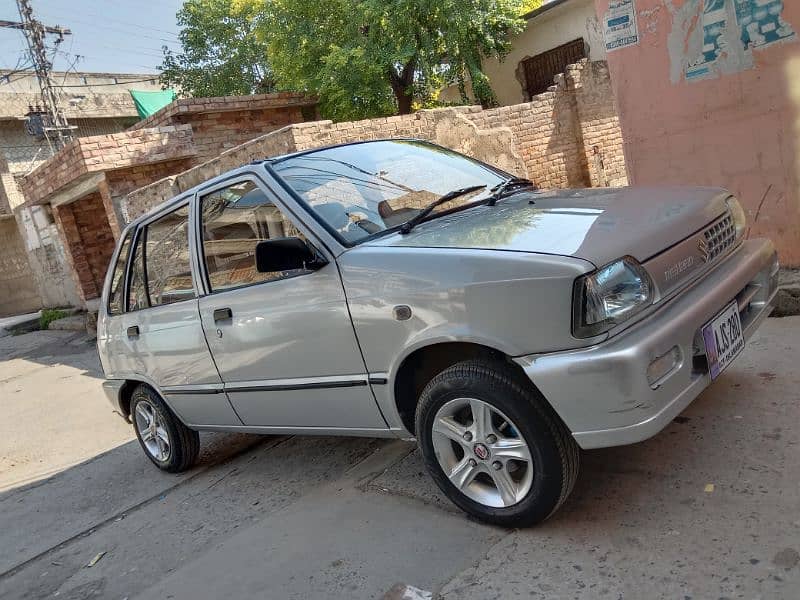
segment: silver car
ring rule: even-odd
[[[415,438],[434,481],[455,504],[481,520],[508,526],[532,525],[551,515],[568,497],[578,474],[580,449],[630,444],[653,436],[668,424],[735,359],[772,307],[779,264],[771,241],[747,238],[744,212],[730,192],[711,188],[636,188],[539,191],[534,184],[438,146],[415,140],[382,140],[329,147],[263,160],[224,174],[169,201],[126,227],[106,278],[98,322],[98,344],[108,396],[116,410],[132,423],[145,454],[160,468],[172,472],[188,469],[198,456],[199,430]]]

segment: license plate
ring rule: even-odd
[[[702,328],[702,332],[711,379],[716,379],[719,375],[736,357],[743,350],[745,345],[738,308],[738,302],[734,301],[717,316]]]

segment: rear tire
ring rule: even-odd
[[[139,442],[145,454],[158,468],[171,473],[177,473],[189,470],[199,455],[199,433],[185,426],[174,414],[156,392],[146,385],[140,385],[132,392],[131,403],[131,419]]]
[[[521,379],[511,367],[499,361],[471,360],[453,365],[433,378],[422,392],[416,413],[416,427],[418,443],[428,470],[440,489],[462,510],[484,522],[509,527],[527,527],[543,521],[557,510],[566,499],[574,486],[579,468],[579,449],[571,434],[534,387]]]

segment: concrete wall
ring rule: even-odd
[[[68,73],[55,71],[51,73],[58,86],[66,86],[59,90],[66,116],[71,122],[75,119],[107,119],[117,117],[128,117],[139,118],[129,90],[152,91],[160,90],[158,76],[153,74],[85,73],[72,71]],[[42,105],[42,100],[38,80],[27,71],[0,69],[0,77],[4,82],[0,89],[0,119],[20,119],[24,117],[30,105]]]
[[[50,206],[37,206],[29,208],[21,208],[15,211],[17,222],[24,244],[30,266],[30,277],[37,287],[42,307],[78,306],[80,302],[76,286],[71,274],[65,251]]]
[[[41,307],[41,303],[36,285],[31,276],[31,271],[25,247],[14,218],[0,218],[0,317],[36,311]]]
[[[589,48],[589,60],[594,61],[604,60],[605,56],[602,34],[594,11],[593,0],[569,0],[563,4],[555,7],[530,20],[524,30],[512,40],[513,49],[502,61],[492,58],[486,59],[483,64],[484,71],[489,78],[500,105],[512,105],[525,101],[522,82],[518,79],[517,70],[519,63],[525,59],[547,51],[575,39],[583,38]]]
[[[762,38],[752,30],[758,23],[743,27],[737,18],[733,0],[724,0],[721,11],[702,15],[703,2],[695,0],[637,0],[640,43],[607,54],[625,142],[624,149],[632,184],[692,184],[725,186],[740,197],[750,221],[749,236],[769,236],[776,243],[783,264],[800,266],[800,45],[797,33],[800,29],[800,2],[792,0],[761,2],[764,30],[773,32]],[[609,0],[595,0],[598,16],[608,9]],[[743,16],[750,17],[749,5],[745,3]],[[714,33],[704,37],[703,25]],[[714,48],[724,49],[714,60]],[[780,18],[766,10],[767,6],[780,14]]]
[[[29,135],[25,129],[24,121],[16,120],[12,121],[0,121],[0,151],[5,157],[9,164],[10,171],[15,174],[23,174],[32,170],[51,156],[50,150],[46,141],[37,139]],[[134,122],[135,118],[112,118],[110,119],[76,119],[70,121],[70,125],[76,126],[75,135],[81,137],[117,133],[124,130]]]

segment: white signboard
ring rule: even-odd
[[[638,44],[639,38],[634,0],[612,0],[604,16],[603,23],[603,29],[606,52],[612,51]]]

